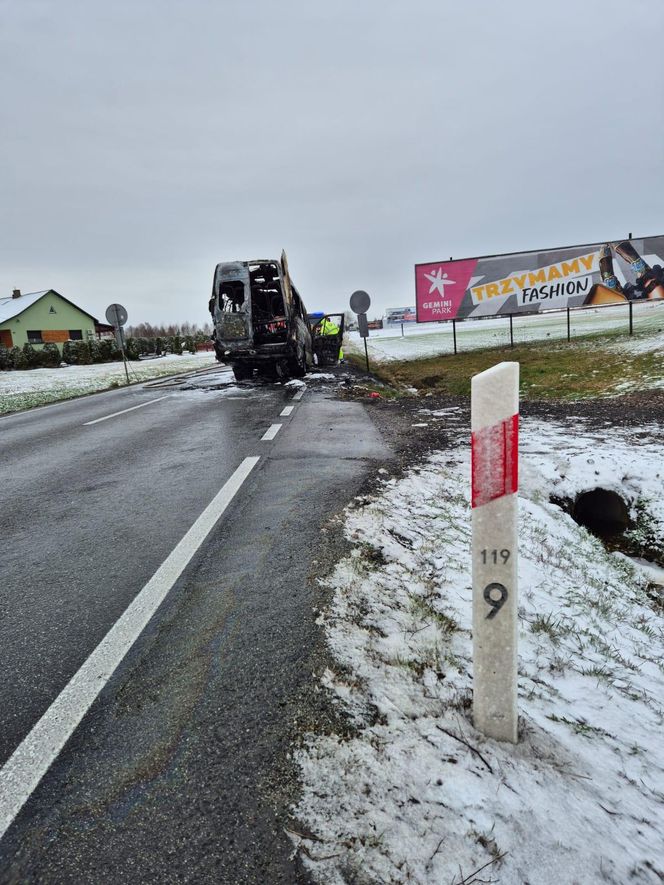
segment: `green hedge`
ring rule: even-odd
[[[62,346],[62,352],[55,343],[48,343],[39,348],[27,343],[22,348],[14,347],[9,349],[0,345],[0,370],[5,370],[47,367],[57,367],[62,362],[72,365],[85,365],[118,361],[123,358],[115,338],[65,341]],[[129,360],[138,360],[141,355],[171,353],[181,355],[185,349],[194,354],[196,350],[196,345],[202,334],[197,332],[196,336],[188,335],[184,336],[174,335],[166,337],[144,338],[127,337],[125,344],[125,354]],[[203,340],[208,340],[206,335],[202,335]]]

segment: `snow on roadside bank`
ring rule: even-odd
[[[126,380],[124,365],[120,362],[100,364],[0,372],[0,413],[32,407],[84,394],[106,389],[114,383],[123,386]],[[131,381],[145,381],[165,375],[191,371],[216,365],[214,355],[206,351],[195,354],[183,355],[169,355],[154,359],[128,363]]]
[[[609,333],[619,331],[625,334],[614,345],[617,350],[629,353],[645,353],[656,349],[651,340],[660,332],[664,319],[664,302],[643,301],[633,303],[633,324],[636,335],[633,339],[628,334],[629,325],[627,305],[619,305],[572,312],[571,327],[572,336]],[[452,323],[438,323],[405,324],[403,337],[399,326],[371,331],[367,343],[370,357],[380,360],[406,360],[431,357],[455,352]],[[513,333],[516,344],[538,340],[544,348],[553,341],[567,339],[567,317],[565,311],[546,311],[541,313],[513,317]],[[460,351],[508,345],[510,340],[509,321],[505,315],[477,320],[469,320],[456,323],[456,337]],[[347,348],[364,357],[363,344],[358,332],[350,332],[345,338]]]
[[[631,499],[652,500],[658,487],[655,436],[636,441],[610,430],[601,438],[593,431],[530,420],[522,424],[522,486],[520,502],[520,743],[515,747],[484,739],[471,723],[471,593],[469,553],[468,452],[462,427],[458,449],[439,453],[401,479],[385,482],[382,494],[347,509],[345,531],[356,547],[328,578],[334,601],[321,618],[337,667],[323,679],[357,726],[355,737],[311,736],[299,756],[305,790],[296,813],[315,838],[292,837],[310,872],[320,883],[460,883],[472,880],[519,884],[660,882],[664,871],[664,768],[661,758],[664,692],[662,615],[653,609],[643,576],[623,557],[607,554],[601,544],[548,500],[550,495],[592,488],[599,477],[629,484]],[[476,880],[469,875],[484,867]]]

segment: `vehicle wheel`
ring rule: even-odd
[[[268,382],[273,383],[282,381],[288,374],[286,365],[279,362],[274,362],[259,367],[258,373],[261,378]]]
[[[236,381],[241,381],[250,379],[252,375],[252,371],[251,367],[240,364],[236,364],[232,366],[232,370]]]
[[[307,372],[306,350],[302,347],[301,349],[298,349],[298,356],[292,372],[293,376],[297,378],[301,378],[305,376]]]

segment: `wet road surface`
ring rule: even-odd
[[[312,680],[312,651],[318,639],[310,571],[320,540],[321,525],[352,496],[368,470],[390,455],[360,404],[336,400],[319,386],[307,390],[279,385],[234,385],[228,376],[219,389],[135,388],[91,397],[0,420],[3,443],[3,580],[0,595],[0,707],[3,711],[0,762],[6,761],[245,459],[259,460],[104,687],[0,842],[0,882],[182,881],[243,883],[307,881],[290,858],[280,777],[304,689]]]

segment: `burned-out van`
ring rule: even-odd
[[[262,259],[219,263],[215,268],[212,293],[209,305],[214,324],[214,341],[217,360],[231,365],[237,381],[250,378],[255,370],[269,377],[303,376],[314,363],[312,336],[305,307],[289,275],[286,255],[283,251],[280,259]]]

